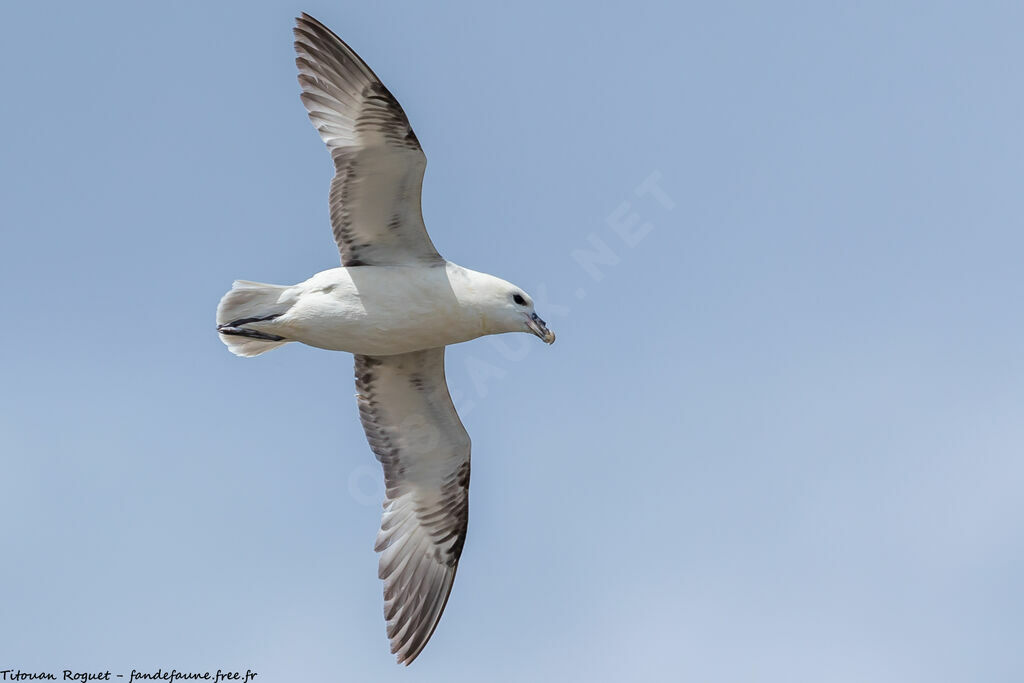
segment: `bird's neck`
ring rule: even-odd
[[[508,331],[495,316],[491,315],[491,309],[493,305],[493,294],[494,276],[468,269],[449,262],[446,266],[448,270],[448,276],[453,290],[460,301],[464,317],[464,324],[470,327],[479,336],[504,333]]]

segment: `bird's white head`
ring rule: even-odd
[[[494,276],[485,275],[481,278],[474,278],[476,294],[491,333],[524,332],[534,334],[548,344],[555,342],[555,335],[535,311],[533,299],[520,287]]]

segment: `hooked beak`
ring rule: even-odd
[[[550,345],[555,341],[555,335],[552,331],[548,329],[545,323],[535,312],[527,320],[527,325],[534,334],[540,338],[546,343]]]

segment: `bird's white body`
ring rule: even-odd
[[[502,329],[502,320],[494,318],[488,305],[495,287],[513,287],[498,278],[447,262],[433,267],[407,266],[369,266],[339,267],[320,272],[303,282],[289,287],[240,281],[225,298],[218,315],[219,323],[246,317],[271,319],[246,323],[246,327],[319,348],[378,356],[394,355],[463,342],[488,334],[519,330],[521,326],[515,320],[512,329]],[[244,355],[252,355],[277,346],[277,342],[226,337],[230,341],[236,340]]]

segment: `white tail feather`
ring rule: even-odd
[[[294,301],[289,291],[292,287],[237,280],[230,291],[223,296],[217,308],[217,322],[218,326],[250,318],[264,318],[283,314],[289,309]],[[231,352],[240,356],[249,357],[261,354],[285,344],[288,340],[274,341],[222,333],[218,335]],[[250,323],[246,325],[261,332],[271,332],[267,328],[267,323]]]

